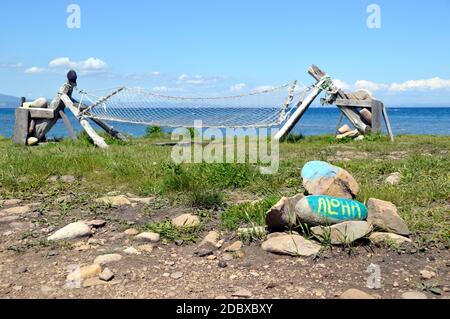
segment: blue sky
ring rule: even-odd
[[[395,0],[310,1],[214,0],[119,1],[51,0],[2,0],[0,6],[0,93],[22,96],[52,96],[64,79],[64,74],[71,66],[79,71],[79,87],[88,90],[122,85],[143,87],[170,94],[200,95],[205,94],[231,94],[253,90],[259,87],[283,84],[296,79],[307,85],[313,83],[306,71],[310,64],[316,64],[324,69],[346,90],[364,87],[373,91],[375,96],[395,105],[450,105],[450,0],[417,1]],[[72,3],[81,6],[81,29],[69,29],[66,24],[68,16],[67,7]],[[367,6],[377,4],[381,10],[381,29],[369,29]]]

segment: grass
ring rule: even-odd
[[[130,192],[140,196],[155,195],[173,206],[181,205],[201,210],[214,210],[221,213],[220,223],[223,228],[234,230],[239,227],[264,225],[265,211],[282,196],[289,196],[303,192],[300,176],[300,168],[309,160],[326,160],[333,156],[332,163],[346,169],[356,178],[361,188],[357,200],[365,202],[372,197],[394,202],[413,234],[415,241],[422,244],[439,243],[450,244],[450,155],[450,138],[446,136],[398,136],[393,144],[384,136],[371,136],[362,141],[337,141],[331,136],[292,137],[280,145],[280,165],[278,173],[273,175],[262,175],[255,164],[187,164],[175,165],[171,160],[171,147],[155,146],[155,142],[168,137],[161,137],[157,129],[153,129],[148,136],[124,142],[114,142],[109,149],[103,150],[93,147],[86,136],[81,135],[78,141],[65,140],[29,148],[13,145],[9,139],[0,138],[0,199],[17,198],[32,200],[38,193],[57,197],[70,191],[78,196],[83,193],[83,202],[112,191],[123,193]],[[194,232],[178,233],[165,223],[149,225],[153,229],[158,229],[171,238],[191,238]],[[225,204],[235,201],[234,194],[248,193],[255,199],[265,199],[255,204]],[[72,175],[78,177],[78,182],[69,185],[59,182],[52,184],[46,180],[53,175]],[[402,182],[394,187],[383,182],[392,172],[401,172]],[[340,160],[336,155],[340,150],[357,154],[368,153],[367,158],[354,158],[349,154],[350,161]],[[69,214],[72,206],[61,206],[62,214]]]

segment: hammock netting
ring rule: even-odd
[[[294,101],[306,93],[307,89],[303,88],[301,92],[297,92],[297,83],[293,82],[279,87],[240,95],[224,97],[197,97],[165,96],[140,88],[130,88],[124,87],[116,90],[88,92],[80,91],[80,102],[88,107],[81,111],[81,116],[108,121],[122,122],[165,127],[194,127],[194,121],[201,121],[204,127],[215,127],[219,128],[230,127],[270,127],[279,125],[289,117]]]

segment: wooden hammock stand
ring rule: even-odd
[[[342,113],[337,124],[335,133],[336,135],[344,115],[361,135],[372,133],[381,133],[383,119],[392,142],[394,138],[386,108],[382,102],[371,98],[361,100],[355,99],[352,94],[346,94],[343,90],[336,87],[325,72],[313,65],[309,68],[308,73],[317,81],[313,88],[305,99],[297,103],[295,110],[276,135],[275,139],[280,139],[291,131],[300,120],[312,103],[324,90],[327,94],[326,98],[322,100],[322,104],[337,106]],[[107,148],[108,146],[104,139],[93,129],[88,120],[91,120],[111,136],[126,141],[126,137],[116,130],[112,126],[101,120],[84,116],[84,110],[91,108],[72,99],[70,95],[72,88],[70,84],[64,84],[55,97],[48,108],[24,108],[25,97],[16,111],[16,121],[13,139],[16,144],[27,145],[28,137],[35,137],[40,141],[45,138],[45,134],[52,128],[59,118],[62,118],[71,138],[76,140],[75,132],[68,118],[64,112],[66,108],[77,118],[83,128],[97,146],[101,148]],[[35,128],[37,121],[44,125],[43,130],[36,136]],[[371,117],[364,116],[362,110],[369,110]]]

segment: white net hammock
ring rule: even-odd
[[[86,106],[79,115],[88,118],[93,118],[107,121],[131,123],[164,127],[193,127],[195,121],[201,121],[203,127],[230,128],[246,127],[270,127],[279,125],[289,117],[295,101],[303,98],[308,89],[304,87],[298,90],[296,80],[292,83],[277,87],[235,96],[219,97],[189,97],[161,95],[141,88],[133,88],[123,87],[115,90],[104,91],[106,90],[88,92],[80,91],[80,104]]]

